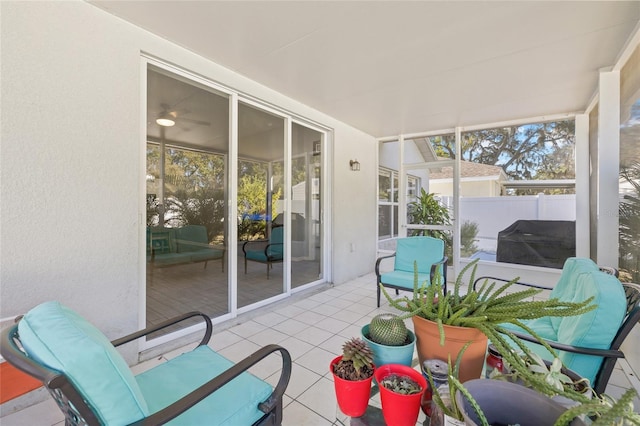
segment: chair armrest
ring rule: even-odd
[[[257,243],[264,243],[270,241],[267,239],[261,239],[259,240],[253,240],[245,241],[242,246],[242,250],[246,257],[246,247],[248,244]]]
[[[444,283],[443,287],[445,294],[446,292],[447,273],[447,269],[446,265],[448,261],[448,256],[445,255],[441,260],[432,264],[430,272],[430,280],[432,284],[434,279],[437,268],[439,265],[443,265],[443,283]]]
[[[607,349],[590,348],[574,346],[544,339],[547,344],[554,349],[560,350],[573,353],[596,356],[618,358],[624,358],[625,356],[623,352],[619,350]],[[536,338],[526,333],[509,330],[509,332],[522,340],[534,343],[540,344]]]
[[[391,258],[396,256],[396,253],[393,253],[393,254],[385,256],[379,257],[376,262],[375,267],[375,271],[378,278],[379,281],[381,275],[379,271],[379,267],[382,260],[384,259]]]
[[[267,413],[273,409],[282,397],[290,379],[292,364],[289,352],[284,348],[278,345],[270,344],[260,349],[242,360],[195,390],[172,404],[133,425],[153,425],[162,424],[167,422],[183,413],[226,384],[272,353],[279,351],[281,353],[283,366],[279,380],[274,390],[268,399],[258,405],[258,407],[262,412]]]
[[[268,253],[269,247],[278,245],[283,246],[283,243],[270,243],[266,245],[264,251],[265,257],[268,259],[272,257],[271,255],[270,257]]]
[[[206,326],[205,334],[198,346],[206,345],[209,341],[211,337],[213,329],[212,323],[210,317],[201,312],[193,311],[170,319],[157,325],[149,327],[112,341],[111,343],[116,347],[132,341],[180,322],[193,317],[199,316],[204,319]]]
[[[474,281],[473,285],[473,289],[475,292],[477,284],[481,281],[488,280],[493,280],[502,282],[506,283],[512,281],[506,279],[489,276],[481,276]],[[536,288],[544,290],[552,290],[553,287],[543,285],[533,284],[517,281],[513,284]]]

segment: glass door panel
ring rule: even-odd
[[[238,112],[238,269],[237,307],[244,307],[283,293],[284,285],[283,261],[285,252],[283,211],[284,201],[283,161],[284,157],[284,119],[239,101]]]
[[[323,134],[293,122],[292,129],[291,203],[291,284],[293,288],[322,279],[322,234],[321,207],[322,155],[322,148]]]
[[[147,210],[146,247],[147,262],[146,289],[146,313],[147,327],[176,315],[197,310],[214,317],[229,313],[229,292],[226,262],[227,255],[226,238],[228,232],[225,218],[226,210],[229,104],[228,97],[209,88],[150,65],[147,74]],[[185,322],[174,329],[190,325]]]

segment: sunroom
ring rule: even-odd
[[[518,220],[560,220],[574,224],[573,254],[622,270],[630,281],[638,282],[636,205],[638,175],[637,120],[640,95],[639,2],[129,2],[73,1],[69,2],[2,2],[2,250],[1,320],[8,322],[41,301],[57,299],[75,306],[108,335],[117,336],[178,313],[200,308],[223,327],[285,300],[352,281],[372,273],[377,255],[392,250],[395,238],[427,231],[443,232],[449,244],[451,278],[472,258],[479,257],[483,273],[553,283],[558,278],[559,268],[496,261],[499,234]],[[506,167],[507,157],[472,150],[473,141],[484,147],[507,135],[512,143],[532,128],[542,136],[536,158],[520,157],[537,164],[524,170]],[[125,354],[131,363],[190,340],[191,328],[147,340]],[[423,190],[434,194],[450,213],[447,224],[415,221],[410,209]],[[204,232],[209,252],[203,258],[179,256],[185,240],[172,233],[188,226]],[[250,242],[283,247],[271,260],[246,258]],[[503,168],[489,171],[466,175],[466,163]],[[473,181],[493,184],[492,190],[468,189]],[[525,210],[492,203],[529,202]],[[465,223],[477,224],[476,235],[467,236]],[[187,245],[203,244],[187,237]]]

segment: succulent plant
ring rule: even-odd
[[[419,393],[422,389],[419,384],[412,379],[410,377],[396,374],[390,374],[383,379],[380,384],[386,388],[396,393],[405,395],[409,395]]]
[[[369,338],[376,343],[389,346],[400,346],[405,344],[408,333],[406,326],[403,320],[396,315],[391,313],[383,313],[375,316],[371,321],[369,327]]]
[[[339,363],[334,366],[334,373],[345,380],[361,380],[372,376],[374,371],[373,364],[373,352],[364,340],[357,338],[352,338],[343,344],[343,356]]]

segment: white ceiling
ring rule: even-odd
[[[562,113],[584,111],[596,91],[599,68],[612,66],[640,19],[640,2],[594,1],[580,2],[400,1],[90,1],[94,5],[191,50],[247,77],[377,137]]]

